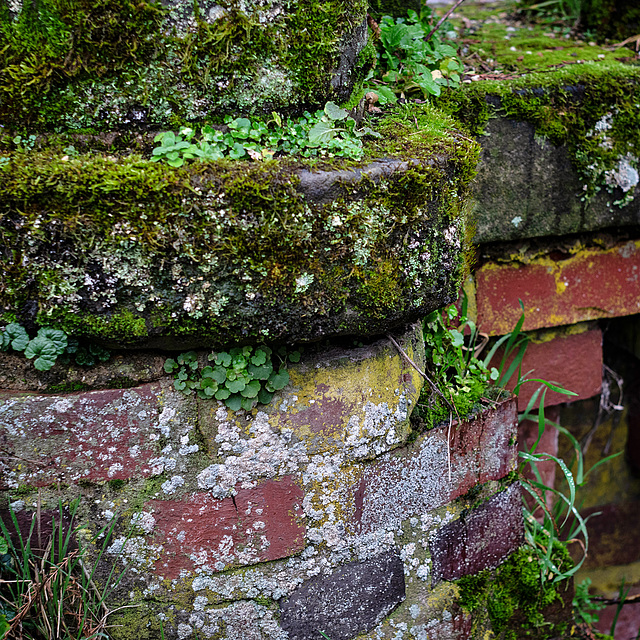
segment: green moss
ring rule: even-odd
[[[112,479],[107,482],[107,483],[109,487],[112,491],[118,491],[124,487],[127,483],[125,480],[121,479]]]
[[[146,337],[148,333],[145,319],[126,309],[111,315],[99,316],[101,315],[58,309],[52,310],[50,309],[39,314],[37,320],[43,326],[54,326],[63,330],[70,335],[99,337],[104,340],[112,340],[120,343],[135,342],[136,338]]]
[[[103,130],[124,125],[143,126],[176,125],[205,117],[219,119],[230,111],[269,113],[273,109],[301,111],[305,105],[323,103],[329,98],[345,101],[360,72],[350,69],[363,44],[361,36],[368,3],[364,0],[353,3],[337,0],[289,3],[286,9],[271,5],[240,9],[241,3],[228,3],[214,20],[195,7],[165,7],[151,0],[116,2],[112,0],[43,0],[35,4],[29,2],[18,16],[12,16],[3,2],[0,14],[0,33],[8,44],[0,50],[0,121],[20,130],[25,128],[45,130],[80,129]]]
[[[329,319],[351,307],[361,316],[360,323],[373,333],[388,316],[399,321],[407,313],[416,315],[429,308],[432,291],[443,291],[442,277],[429,266],[448,259],[449,289],[441,294],[452,298],[465,265],[455,238],[464,236],[466,213],[463,206],[477,158],[477,144],[455,132],[454,121],[427,104],[409,113],[398,112],[379,122],[385,139],[372,141],[361,163],[333,158],[331,163],[286,159],[262,163],[224,161],[189,165],[176,170],[133,156],[121,158],[84,154],[65,160],[57,148],[29,152],[12,151],[9,162],[0,172],[0,231],[5,249],[0,255],[5,284],[0,293],[0,311],[16,315],[18,309],[37,308],[37,316],[23,319],[62,328],[69,334],[134,345],[154,336],[197,337],[202,345],[283,337],[300,308]],[[376,158],[392,156],[400,163],[409,158],[416,166],[371,180],[365,173],[358,183],[339,183],[339,192],[329,204],[304,197],[300,180],[301,170],[357,170]],[[305,339],[304,333],[290,339]]]
[[[458,119],[472,135],[482,135],[489,119],[496,116],[532,123],[539,139],[567,148],[573,165],[585,183],[585,200],[601,189],[614,190],[609,181],[611,172],[616,170],[621,161],[638,162],[636,155],[640,144],[640,111],[636,108],[640,90],[640,68],[613,62],[606,64],[587,63],[561,69],[551,74],[533,73],[517,79],[504,81],[481,81],[462,86],[459,91],[447,93],[437,102],[438,106]]]
[[[553,583],[541,580],[540,569],[536,555],[525,545],[519,549],[494,571],[485,570],[474,576],[463,577],[457,581],[461,607],[473,614],[474,628],[476,632],[488,623],[494,634],[506,640],[518,640],[525,637],[543,640],[561,635],[566,631],[567,623],[546,619],[552,607],[561,611],[567,599],[565,593],[570,587],[570,582]],[[554,549],[553,560],[559,566],[569,567],[572,561],[565,547],[558,544]]]
[[[369,308],[372,316],[382,318],[388,313],[389,309],[401,307],[402,303],[400,295],[400,289],[398,281],[398,265],[392,260],[383,260],[368,276],[360,287],[358,292],[364,306]]]
[[[83,383],[79,382],[61,382],[63,383],[54,384],[47,386],[47,392],[52,393],[70,393],[84,390],[89,389],[89,386]]]
[[[24,8],[15,20],[3,4],[4,11],[0,13],[0,33],[4,45],[0,51],[0,121],[14,121],[21,118],[27,124],[44,96],[74,79],[105,76],[118,70],[130,63],[142,64],[148,60],[156,45],[163,12],[158,3],[145,1],[81,0],[42,0],[37,3],[24,2]]]
[[[16,489],[12,490],[12,495],[19,497],[24,497],[28,496],[33,493],[38,491],[38,487],[33,486],[29,485],[25,485],[21,484]]]

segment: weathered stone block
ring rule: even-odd
[[[495,568],[524,542],[524,536],[521,492],[519,483],[515,483],[508,489],[490,499],[487,503],[443,527],[430,539],[429,547],[433,563],[433,585],[442,580],[451,580],[489,568]]]
[[[231,0],[220,4],[208,0],[197,4],[184,0],[92,3],[80,0],[63,3],[45,0],[29,11],[20,0],[11,3],[0,17],[8,41],[0,56],[1,97],[0,120],[3,124],[74,129],[117,129],[124,125],[137,128],[165,126],[170,122],[210,118],[212,113],[247,112],[270,113],[270,109],[302,110],[303,105],[347,100],[359,72],[357,58],[367,41],[366,3],[361,0],[349,4],[338,0],[311,3],[297,0],[286,3]],[[45,41],[36,51],[28,45],[35,32]]]
[[[154,500],[145,504],[144,512],[149,513],[155,522],[152,535],[147,540],[152,544],[162,544],[163,555],[155,562],[154,571],[164,579],[175,579],[183,573],[196,570],[210,574],[236,566],[248,565],[283,558],[300,551],[304,548],[305,527],[302,519],[302,490],[289,476],[275,481],[269,480],[238,487],[234,497],[219,500],[206,493],[195,493],[181,500]]]
[[[55,326],[72,335],[102,340],[118,347],[134,345],[174,349],[227,346],[231,343],[306,342],[343,335],[373,336],[414,321],[455,298],[464,267],[466,216],[462,208],[475,159],[475,146],[466,142],[452,142],[456,154],[444,155],[426,138],[413,137],[416,147],[399,151],[395,160],[354,164],[338,160],[334,171],[323,172],[320,185],[299,162],[283,158],[270,163],[228,162],[193,164],[177,169],[132,157],[120,159],[85,156],[63,163],[59,158],[15,156],[0,174],[0,209],[4,242],[13,249],[0,254],[0,269],[9,274],[0,296],[0,309],[16,314],[21,323]],[[399,129],[397,122],[380,122],[380,130],[389,132],[388,144]],[[27,196],[15,185],[29,184]],[[65,281],[64,292],[55,282]]]
[[[210,455],[229,467],[234,466],[241,474],[242,460],[233,460],[239,455],[247,464],[259,454],[264,462],[262,473],[270,474],[269,467],[285,462],[283,456],[292,460],[327,452],[338,453],[352,460],[373,457],[404,442],[410,430],[409,417],[418,400],[423,380],[389,340],[384,339],[367,346],[347,350],[334,348],[305,358],[298,364],[289,366],[290,384],[267,406],[261,406],[258,419],[250,423],[242,423],[232,412],[209,400],[198,400],[199,428],[207,442]],[[421,368],[424,364],[424,349],[421,324],[417,323],[396,337],[404,350]]]
[[[419,515],[447,503],[464,494],[476,484],[502,478],[513,469],[517,455],[516,447],[517,419],[515,399],[510,399],[468,421],[452,423],[450,433],[447,425],[436,428],[420,436],[413,444],[393,453],[383,455],[364,470],[355,494],[355,529],[362,534],[382,527],[393,526],[412,515]]]
[[[516,324],[522,312],[518,299],[523,301],[525,314],[524,330],[571,324],[587,320],[636,314],[640,311],[640,241],[634,240],[611,245],[606,248],[584,247],[577,243],[571,248],[570,253],[555,253],[551,248],[544,255],[518,257],[518,261],[504,263],[487,262],[476,271],[478,318],[482,330],[490,335],[502,335],[508,333]]]
[[[22,485],[43,486],[53,483],[77,484],[80,480],[101,481],[121,479],[147,478],[165,471],[172,472],[183,469],[185,457],[198,451],[198,444],[189,444],[189,434],[195,426],[193,411],[188,402],[159,383],[151,383],[134,388],[96,391],[65,395],[42,395],[0,392],[0,425],[5,445],[10,453],[10,459],[21,464],[5,464],[4,481],[11,487]],[[159,444],[162,438],[167,439],[161,452]]]
[[[640,224],[640,189],[637,185],[637,171],[635,175],[636,184],[627,187],[630,194],[636,193],[635,199],[623,206],[612,206],[612,202],[624,195],[622,191],[615,195],[603,191],[584,203],[585,179],[576,172],[568,146],[556,146],[538,134],[535,124],[506,118],[495,118],[486,124],[486,135],[480,138],[482,149],[478,173],[474,186],[474,197],[477,202],[477,222],[475,242],[484,243],[547,236],[557,236],[622,226]]]
[[[349,563],[328,576],[319,576],[306,582],[281,604],[281,625],[292,640],[305,640],[318,637],[320,630],[333,640],[349,640],[361,632],[369,631],[405,599],[405,586],[403,564],[398,553],[388,552],[365,561]]]

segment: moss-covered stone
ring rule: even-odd
[[[475,240],[482,243],[503,240],[567,234],[606,228],[635,225],[640,222],[639,160],[637,150],[640,146],[640,69],[633,61],[634,54],[628,49],[598,46],[588,38],[570,37],[569,29],[522,21],[521,17],[506,14],[504,4],[467,3],[458,10],[457,28],[468,53],[467,63],[472,69],[459,90],[444,92],[437,100],[438,106],[454,116],[481,142],[483,148],[478,177],[474,185],[477,226]]]
[[[367,38],[365,1],[291,2],[284,8],[280,3],[227,1],[221,4],[175,0],[161,4],[152,0],[133,1],[43,0],[28,3],[0,1],[0,35],[6,44],[0,51],[0,123],[19,129],[51,130],[159,126],[223,114],[229,111],[268,112],[272,109],[299,110],[303,105],[324,103],[327,99],[346,101],[358,74],[354,67]]]
[[[572,611],[573,585],[571,579],[553,583],[541,577],[540,566],[535,554],[529,547],[523,546],[494,571],[483,571],[477,575],[465,577],[458,580],[460,603],[464,609],[472,613],[473,627],[470,638],[498,637],[504,640],[518,640],[525,638],[545,639],[572,636]],[[566,548],[559,545],[554,548],[553,560],[559,566],[569,567],[572,562]]]
[[[458,117],[481,142],[484,151],[473,193],[478,202],[476,240],[480,242],[582,232],[624,225],[637,225],[640,221],[640,204],[638,180],[640,137],[640,111],[636,108],[640,97],[640,68],[614,62],[609,64],[589,63],[564,68],[551,73],[536,73],[510,80],[474,82],[444,96],[438,105]]]
[[[378,125],[384,137],[367,148],[367,158],[358,164],[336,159],[332,165],[315,165],[290,159],[261,163],[225,161],[193,164],[175,170],[133,155],[123,158],[84,154],[71,158],[52,150],[14,152],[0,171],[0,225],[2,237],[0,264],[6,275],[0,298],[2,310],[27,323],[57,326],[70,333],[128,345],[149,344],[172,347],[263,340],[308,341],[331,335],[371,335],[416,318],[452,300],[464,269],[466,220],[463,205],[476,160],[475,143],[454,133],[453,122],[426,105],[409,118],[389,117]],[[375,161],[370,158],[391,156],[396,159]]]

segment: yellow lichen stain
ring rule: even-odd
[[[598,270],[600,259],[607,256],[623,255],[624,258],[636,257],[640,251],[640,239],[620,245],[587,246],[578,241],[561,249],[570,256],[557,261],[541,250],[513,253],[506,257],[483,265],[476,274],[476,279],[482,277],[495,296],[503,285],[502,274],[528,267],[553,277],[555,296],[549,290],[549,300],[537,300],[525,308],[525,330],[533,330],[541,327],[568,325],[573,323],[635,312],[636,308],[625,303],[622,295],[617,298],[621,301],[612,309],[603,309],[594,305],[576,306],[576,303],[560,303],[558,298],[570,292],[573,298],[582,285],[580,277],[575,277],[576,273]],[[521,309],[515,305],[509,308],[495,304],[493,308],[484,307],[480,323],[490,328],[490,335],[503,335],[511,331],[520,317]],[[522,290],[519,294],[526,304],[529,293]],[[616,298],[610,290],[609,295],[612,300]],[[541,316],[542,310],[544,314],[543,320]],[[540,308],[544,302],[544,309]]]
[[[409,405],[406,419],[397,423],[395,430],[398,444],[404,443],[409,433],[409,416],[418,399],[423,382],[422,377],[404,358],[391,343],[388,348],[377,350],[372,358],[368,347],[354,349],[352,358],[340,356],[322,363],[302,364],[289,368],[290,384],[265,410],[278,429],[291,428],[299,439],[312,440],[309,453],[321,453],[340,448],[349,436],[368,439],[373,437],[366,429],[366,415],[368,403],[373,407],[381,407],[390,415],[397,411],[400,401],[407,401]],[[311,410],[316,403],[321,411],[324,405],[331,406],[333,412],[323,411],[321,424],[304,423],[306,413],[315,423],[318,418],[318,412]],[[420,366],[423,355],[416,352],[411,341],[405,348],[409,356]],[[412,337],[421,341],[421,330],[417,327]],[[300,420],[291,420],[298,415]]]
[[[549,342],[558,338],[561,338],[573,335],[578,335],[586,332],[594,328],[594,322],[585,321],[570,325],[551,328],[553,329],[542,329],[530,332],[526,332],[531,343],[539,344]]]
[[[640,580],[640,561],[625,565],[617,565],[599,568],[580,569],[575,576],[575,582],[579,583],[587,577],[591,579],[592,583],[592,587],[597,593],[610,597],[617,597],[623,580],[624,579],[625,584],[637,584]]]

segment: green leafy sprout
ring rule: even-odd
[[[545,416],[545,398],[548,390],[570,396],[577,395],[552,382],[528,376],[521,371],[529,339],[522,329],[525,320],[524,311],[512,331],[496,340],[483,358],[478,357],[489,341],[467,315],[467,300],[464,296],[459,309],[454,305],[430,314],[423,322],[427,368],[440,394],[435,396],[425,384],[417,410],[419,417],[426,403],[430,405],[431,422],[427,427],[435,426],[454,411],[463,419],[484,403],[490,405],[507,395],[506,386],[515,377],[513,393],[517,396],[524,382],[537,382],[539,386],[519,416],[519,421],[534,421],[538,426],[537,439],[529,449],[519,452],[519,474],[524,496],[528,495],[530,504],[523,499],[526,542],[537,560],[541,585],[551,585],[571,578],[581,567],[587,554],[589,541],[587,523],[591,516],[583,519],[576,505],[576,489],[584,485],[590,472],[621,453],[604,458],[586,471],[580,444],[568,430]],[[573,460],[569,463],[556,456],[537,450],[546,428],[553,428],[570,441],[574,452]],[[552,462],[558,466],[565,487],[561,489],[545,485],[538,464]],[[582,546],[583,556],[577,563],[570,561],[567,547],[578,540]],[[584,590],[577,592],[577,605],[585,622],[589,614],[584,611],[590,607]],[[441,398],[451,401],[445,405]]]
[[[323,109],[313,113],[305,112],[301,118],[284,120],[275,111],[268,123],[255,119],[226,117],[224,126],[205,125],[197,138],[195,129],[184,127],[176,134],[170,131],[157,134],[154,140],[160,144],[152,150],[152,162],[164,161],[174,167],[181,167],[188,161],[213,161],[225,158],[240,160],[252,159],[257,161],[270,160],[275,156],[288,155],[297,155],[305,157],[328,156],[341,156],[359,160],[363,154],[363,144],[361,139],[365,136],[380,137],[379,133],[367,126],[359,127],[348,111],[329,101]]]
[[[18,323],[13,322],[0,329],[0,351],[8,351],[23,352],[26,358],[33,360],[34,366],[38,371],[49,371],[53,366],[61,355],[68,361],[72,356],[77,364],[85,366],[92,366],[100,362],[106,362],[110,357],[110,352],[98,345],[81,346],[77,340],[68,336],[64,331],[50,327],[41,327],[32,339],[25,328]]]
[[[207,357],[208,364],[202,367],[197,353],[193,351],[180,354],[176,359],[169,358],[165,361],[164,368],[166,372],[174,374],[174,388],[186,395],[196,393],[200,398],[222,400],[228,408],[234,411],[241,409],[249,411],[258,403],[268,404],[276,391],[283,389],[289,383],[289,374],[285,367],[285,361],[298,362],[301,356],[299,351],[288,352],[283,346],[274,354],[272,348],[262,345],[255,347],[249,346],[232,348],[228,351],[210,353]],[[274,355],[281,361],[278,368],[274,367],[273,360]]]
[[[430,8],[426,7],[419,13],[409,9],[407,19],[383,16],[379,24],[379,39],[377,43],[377,64],[367,77],[367,90],[374,90],[380,98],[380,104],[395,103],[399,97],[419,96],[423,98],[440,95],[443,87],[459,88],[463,67],[455,47],[445,42],[451,33],[451,28],[446,21],[430,38],[432,13]]]

